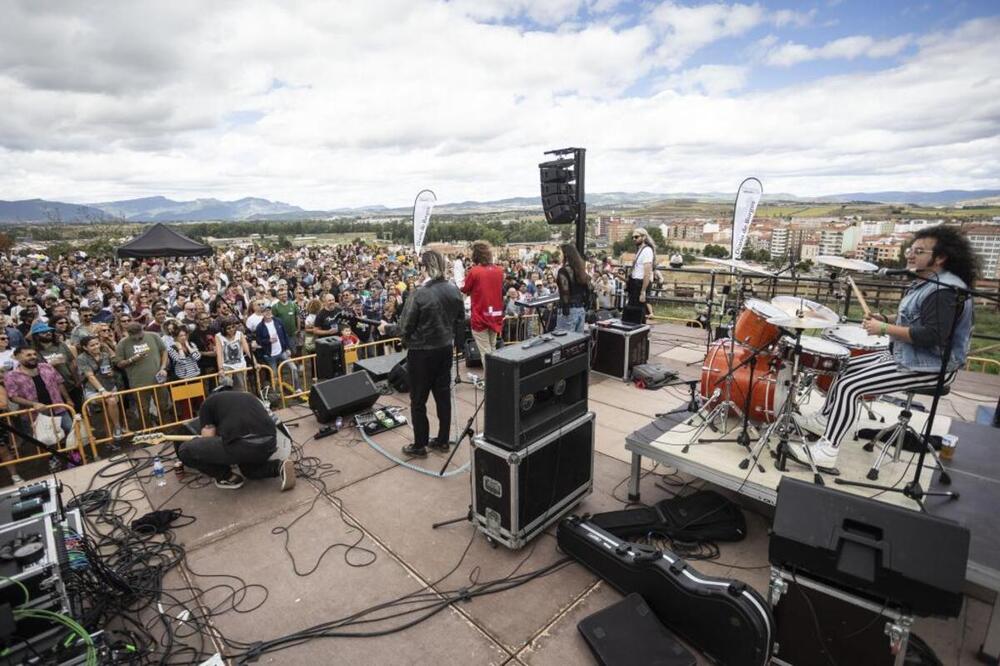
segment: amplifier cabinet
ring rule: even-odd
[[[780,567],[771,567],[769,594],[777,630],[775,654],[771,662],[777,666],[813,666],[817,664],[863,664],[867,666],[904,666],[913,616],[904,614],[897,609],[869,600]]]
[[[649,354],[649,326],[644,325],[633,330],[622,330],[609,326],[596,326],[592,371],[628,382],[631,378],[632,367],[647,363]]]
[[[484,438],[494,445],[512,450],[520,449],[586,413],[588,397],[589,337],[579,333],[569,333],[525,349],[522,343],[507,346],[486,357],[486,384],[484,426]]]
[[[478,529],[494,540],[512,549],[520,548],[538,534],[563,516],[592,491],[595,425],[594,413],[587,413],[517,452],[491,444],[480,436],[473,439],[472,456],[472,504],[473,520]]]

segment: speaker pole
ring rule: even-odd
[[[575,233],[575,244],[581,256],[585,258],[586,232],[587,220],[586,216],[585,189],[585,165],[586,149],[582,148],[574,149],[576,181],[576,194],[578,205],[578,210]]]

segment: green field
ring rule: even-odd
[[[756,211],[756,218],[810,218],[859,216],[864,219],[953,219],[963,221],[992,218],[1000,215],[1000,206],[971,207],[967,208],[929,207],[901,204],[897,205],[878,203],[848,203],[779,202],[761,204]],[[636,216],[697,217],[727,218],[732,216],[732,203],[685,200],[672,200],[657,203],[631,213]]]

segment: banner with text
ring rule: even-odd
[[[413,209],[414,245],[414,251],[419,252],[423,244],[427,228],[429,224],[433,208],[436,202],[436,196],[433,191],[426,189],[419,192],[416,196]]]
[[[740,259],[749,228],[752,221],[758,204],[762,194],[762,184],[757,178],[751,177],[746,179],[740,184],[735,204],[734,211],[731,253],[732,259]]]

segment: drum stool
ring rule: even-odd
[[[896,423],[881,430],[864,445],[863,449],[870,452],[874,450],[876,443],[885,439],[876,461],[867,474],[868,480],[877,480],[879,476],[879,469],[892,448],[892,462],[898,462],[908,433],[912,433],[918,440],[922,440],[922,435],[909,426],[909,422],[912,416],[911,407],[915,396],[920,395],[934,397],[936,388],[928,389],[906,389],[906,399],[903,408],[900,412]],[[939,457],[938,453],[928,441],[927,445],[928,451],[941,471],[940,478],[941,483],[946,484],[950,483],[950,478]],[[950,387],[946,385],[942,389],[942,398],[950,393]]]

